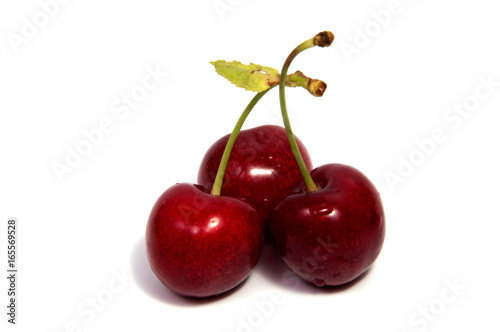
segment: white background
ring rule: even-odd
[[[6,270],[6,219],[16,217],[20,224],[18,326],[6,324],[6,278],[0,282],[1,328],[15,331],[112,331],[131,330],[158,331],[282,331],[297,330],[346,331],[411,331],[498,330],[499,294],[499,160],[500,56],[498,6],[491,0],[457,1],[401,0],[382,27],[373,14],[392,8],[389,1],[270,1],[220,0],[227,6],[224,12],[216,11],[214,0],[200,1],[67,1],[44,23],[40,2],[23,0],[0,3],[0,158],[1,267]],[[178,297],[160,285],[150,271],[144,255],[144,234],[149,211],[160,193],[177,182],[195,182],[199,164],[207,148],[216,140],[229,132],[253,94],[234,87],[216,74],[209,61],[221,59],[251,62],[279,68],[293,47],[323,30],[331,30],[337,37],[331,48],[307,50],[289,68],[329,83],[325,96],[316,99],[303,90],[287,88],[288,106],[295,134],[305,143],[316,166],[332,162],[347,163],[363,171],[380,190],[386,210],[387,231],[384,249],[372,270],[355,284],[332,291],[301,284],[295,288],[281,280],[286,270],[267,246],[258,266],[245,284],[232,293],[215,300],[193,301]],[[85,138],[83,131],[94,130],[104,118],[112,120],[113,130],[59,182],[52,163],[65,163],[68,147],[75,149]],[[147,67],[169,73],[129,114],[112,112],[122,95],[138,89],[147,75]],[[265,97],[250,116],[245,129],[267,123],[280,124],[277,88]],[[415,141],[428,141],[437,128],[447,138],[423,155]],[[461,118],[448,110],[465,102],[474,109]],[[40,28],[24,37],[35,17]],[[391,186],[386,177],[389,171],[401,181]],[[411,158],[418,165],[412,170],[400,163]],[[479,78],[496,82],[489,92]],[[269,312],[273,291],[280,299]],[[259,312],[255,303],[267,304],[265,315]],[[16,47],[13,37],[26,39]],[[346,54],[347,47],[356,47],[356,53]],[[94,297],[98,302],[93,310],[89,303]],[[360,32],[367,29],[371,36],[363,37]]]

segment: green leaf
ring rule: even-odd
[[[279,72],[273,68],[251,63],[250,65],[245,65],[237,61],[227,62],[223,60],[219,60],[210,62],[215,68],[217,73],[227,79],[238,87],[244,88],[245,90],[250,91],[261,92],[268,89],[274,85],[279,84]]]

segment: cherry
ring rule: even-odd
[[[205,187],[184,183],[173,186],[165,191],[156,202],[150,214],[146,232],[147,256],[152,270],[161,282],[167,287],[178,294],[194,297],[206,297],[221,294],[233,288],[246,279],[259,260],[264,244],[264,229],[257,212],[249,205],[234,198],[212,195]]]
[[[281,127],[272,125],[266,125],[241,131],[233,147],[224,177],[221,195],[243,199],[254,206],[266,223],[274,208],[284,196],[290,192],[298,182],[302,181],[301,173],[296,163],[289,144],[285,129]],[[226,135],[214,143],[207,151],[201,163],[198,175],[198,183],[206,187],[210,187],[214,184],[215,178],[229,135]],[[297,143],[308,170],[312,170],[312,163],[309,155],[303,144],[297,138]]]
[[[286,130],[282,127],[269,125],[261,126],[239,132],[248,115],[259,100],[269,91],[278,85],[274,84],[266,90],[258,92],[241,115],[231,135],[226,135],[214,143],[207,151],[201,163],[198,174],[198,182],[207,187],[224,182],[221,191],[223,195],[245,200],[256,208],[264,222],[267,222],[275,206],[294,186],[297,182],[301,181],[300,171],[295,162],[295,158],[288,142]],[[299,86],[308,90],[313,96],[320,97],[325,92],[327,85],[322,80],[308,78],[300,70],[292,74],[282,76],[286,86]],[[303,144],[297,139],[298,147],[308,170],[312,170],[312,163],[309,155]],[[219,165],[228,167],[223,179],[215,176],[218,169]],[[233,136],[234,132],[239,135],[237,140]],[[231,152],[231,156],[225,152]]]
[[[247,278],[259,260],[264,245],[265,233],[263,223],[257,211],[248,203],[230,197],[220,196],[222,181],[232,148],[246,116],[265,92],[260,92],[253,98],[238,121],[226,145],[211,193],[204,186],[183,183],[172,186],[159,197],[150,214],[146,231],[146,244],[148,261],[153,272],[166,287],[181,295],[196,297],[206,297],[218,295],[232,289]]]
[[[349,166],[338,164],[326,164],[313,170],[310,175],[320,189],[308,193],[304,182],[295,187],[291,194],[281,201],[274,211],[273,219],[269,226],[269,233],[275,248],[288,267],[302,279],[318,286],[343,284],[353,280],[364,272],[373,264],[380,252],[384,241],[385,229],[384,213],[379,193],[369,179],[356,169]]]
[[[338,164],[329,164],[318,167],[309,174],[295,141],[286,110],[285,87],[284,81],[280,79],[280,103],[284,122],[291,147],[304,179],[293,191],[278,204],[268,225],[271,241],[282,259],[292,271],[304,280],[319,286],[334,286],[344,284],[358,277],[372,265],[380,253],[385,235],[385,218],[380,196],[373,184],[359,171],[349,166]],[[317,45],[322,46],[317,40],[332,42],[334,37],[330,32],[323,32],[301,44],[289,55],[282,69],[282,77],[286,75],[289,66],[296,55],[305,50]]]

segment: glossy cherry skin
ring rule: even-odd
[[[208,297],[223,293],[233,288],[246,279],[259,260],[263,248],[265,235],[263,224],[254,208],[248,204],[233,198],[212,195],[203,187],[191,184],[183,183],[175,185],[168,189],[159,197],[152,210],[147,224],[146,237],[147,256],[151,269],[162,283],[171,290],[181,295],[193,297]]]
[[[298,183],[302,181],[301,174],[291,150],[286,131],[283,127],[271,125],[265,125],[241,131],[234,144],[226,170],[221,191],[222,195],[245,200],[254,206],[266,224],[275,207],[290,191]],[[212,188],[225,147],[230,135],[226,135],[214,143],[205,154],[198,173],[198,183],[208,188]],[[299,149],[308,170],[312,170],[312,163],[309,155],[305,147],[300,140],[296,138]]]
[[[320,189],[307,193],[303,183],[297,186],[290,195],[281,201],[274,211],[273,219],[269,224],[269,231],[272,243],[287,266],[302,279],[318,286],[333,286],[345,284],[357,278],[373,264],[381,251],[385,235],[385,218],[380,195],[369,179],[356,169],[349,166],[338,164],[327,164],[312,170],[311,176]]]

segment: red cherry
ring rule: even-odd
[[[184,183],[173,186],[165,191],[156,202],[149,217],[146,234],[147,255],[151,268],[160,281],[167,287],[178,294],[195,297],[206,297],[220,294],[233,288],[246,279],[259,260],[264,245],[264,228],[257,212],[249,204],[233,198],[211,195],[208,190],[200,186]]]
[[[307,192],[304,183],[297,186],[289,196],[282,200],[276,208],[269,226],[271,241],[279,254],[288,267],[303,280],[318,286],[328,285],[333,286],[344,284],[357,278],[372,265],[381,251],[385,235],[385,218],[380,196],[373,184],[358,170],[349,166],[338,164],[326,164],[311,171],[311,177],[320,189],[316,191]]]
[[[266,125],[241,131],[233,147],[223,180],[222,195],[245,200],[254,206],[266,223],[274,208],[290,191],[296,184],[302,181],[302,177],[293,154],[284,128],[272,125]],[[208,188],[212,187],[229,135],[226,135],[214,143],[205,154],[198,173],[198,183]],[[309,155],[304,145],[296,138],[300,151],[308,170],[312,170],[312,163]]]

